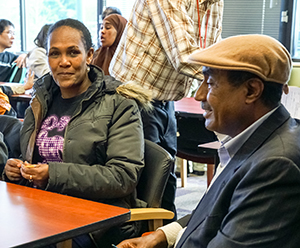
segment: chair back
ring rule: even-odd
[[[0,118],[0,132],[3,133],[4,138],[4,142],[6,145],[8,149],[8,157],[11,158],[19,158],[21,154],[20,145],[20,130],[22,126],[22,122],[18,119],[15,117],[10,116],[6,115],[1,115]]]
[[[161,207],[162,198],[166,185],[169,176],[172,168],[174,165],[174,160],[170,154],[163,148],[155,143],[149,140],[145,140],[145,165],[138,183],[137,188],[137,194],[138,198],[146,202],[148,207],[155,208]]]
[[[199,144],[202,144],[210,142],[217,141],[217,138],[214,132],[207,130],[205,126],[205,120],[202,114],[198,114],[175,111],[177,112],[175,113],[177,124],[177,150],[181,150],[192,151],[197,152]]]

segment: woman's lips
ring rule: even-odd
[[[60,77],[69,77],[73,75],[74,75],[74,73],[66,72],[63,72],[56,74]]]

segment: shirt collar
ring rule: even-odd
[[[246,141],[257,128],[279,107],[277,107],[267,113],[247,128],[239,134],[233,138],[229,137],[231,136],[226,136],[220,141],[221,145],[219,149],[218,148],[218,153],[220,160],[220,165],[221,167],[226,166],[240,148]]]

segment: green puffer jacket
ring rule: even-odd
[[[104,76],[103,72],[92,65],[89,75],[92,84],[88,89],[84,98],[76,110],[65,130],[63,153],[63,163],[49,162],[49,178],[46,190],[50,191],[129,208],[134,207],[142,207],[146,204],[136,199],[136,187],[139,177],[144,165],[144,144],[143,131],[139,108],[137,102],[116,92],[116,88],[127,88],[110,76]],[[25,115],[24,123],[21,133],[21,147],[24,160],[31,162],[33,157],[34,145],[37,133],[51,103],[53,94],[59,94],[59,88],[48,73],[34,84],[35,94]]]

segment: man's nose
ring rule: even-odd
[[[206,97],[208,92],[208,89],[206,81],[204,81],[198,88],[195,95],[195,100],[200,101],[206,101]]]

